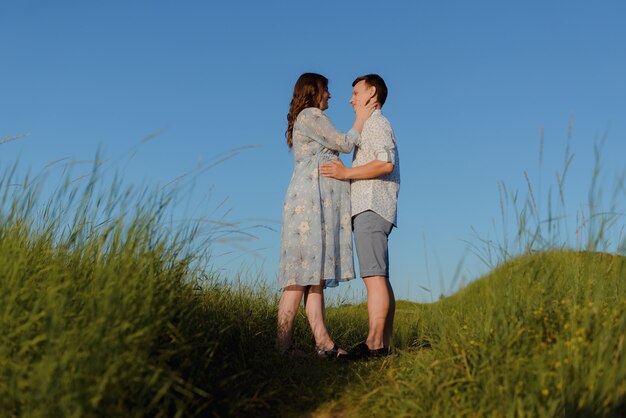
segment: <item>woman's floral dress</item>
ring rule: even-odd
[[[350,182],[346,180],[338,180],[318,175],[320,166],[338,158],[339,152],[348,153],[358,144],[359,134],[354,128],[346,133],[339,132],[324,113],[319,108],[306,108],[300,112],[293,126],[293,154],[295,163],[293,175],[286,195],[283,208],[280,265],[278,280],[280,289],[292,285],[319,285],[323,279],[326,286],[335,287],[341,281],[349,280],[355,277],[352,244],[350,194]]]

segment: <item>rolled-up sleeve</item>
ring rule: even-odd
[[[394,163],[395,159],[395,147],[390,147],[386,146],[381,150],[377,151],[376,155],[376,159],[380,161],[391,163]]]
[[[380,123],[372,126],[372,133],[371,137],[373,140],[372,146],[376,160],[390,163],[394,163],[396,155],[396,149],[395,142],[393,138],[393,133],[390,126],[384,123]]]

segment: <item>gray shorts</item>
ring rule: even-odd
[[[352,223],[360,273],[361,277],[380,276],[389,277],[388,241],[388,237],[394,225],[389,222],[373,211],[369,210],[358,214],[352,218]]]

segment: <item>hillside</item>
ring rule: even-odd
[[[450,297],[429,305],[414,305],[414,317],[406,314],[397,324],[399,354],[381,364],[368,365],[362,373],[368,376],[349,386],[339,399],[325,409],[341,416],[359,416],[367,412],[376,416],[568,416],[624,416],[626,412],[626,363],[623,358],[626,329],[626,257],[597,253],[563,251],[537,254],[512,260]],[[414,350],[411,343],[417,343],[425,338],[432,343],[432,350]]]
[[[276,303],[268,289],[239,287],[207,276],[202,283],[182,280],[190,272],[185,262],[175,262],[165,245],[141,246],[150,237],[130,233],[104,255],[98,256],[97,238],[69,251],[55,246],[48,238],[17,227],[0,230],[0,326],[3,331],[0,341],[0,409],[8,416],[140,416],[145,415],[300,416],[308,412],[315,416],[623,416],[625,412],[626,366],[623,357],[626,322],[626,263],[623,257],[592,253],[550,252],[514,259],[454,295],[429,305],[399,301],[394,340],[395,354],[384,360],[365,363],[324,362],[312,357],[280,357],[273,352]],[[328,309],[329,329],[344,348],[361,340],[366,332],[366,310],[363,304]],[[312,353],[312,339],[303,313],[297,317],[295,345]]]

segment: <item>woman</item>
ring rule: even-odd
[[[305,311],[314,336],[318,356],[325,358],[334,358],[346,352],[338,348],[329,336],[325,323],[323,288],[337,286],[339,282],[355,278],[353,261],[350,204],[350,182],[319,176],[319,166],[337,158],[340,152],[349,153],[358,141],[364,123],[374,110],[374,105],[355,107],[356,117],[353,127],[346,134],[338,131],[323,112],[328,108],[328,101],[331,97],[328,88],[328,80],[319,74],[305,73],[300,76],[295,85],[288,115],[287,144],[292,149],[295,163],[293,175],[284,201],[280,260],[279,287],[283,290],[278,307],[278,324],[277,347],[279,351],[285,352],[291,349],[294,321],[300,302],[304,297]]]

